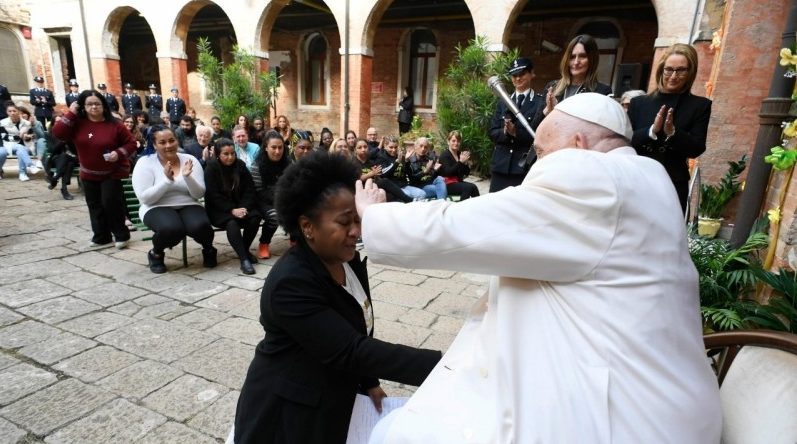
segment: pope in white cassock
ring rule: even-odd
[[[616,101],[599,94],[585,92],[560,102],[538,128],[535,146],[539,159],[520,186],[459,203],[381,203],[384,194],[369,182],[357,186],[357,206],[362,218],[362,239],[372,262],[416,268],[443,269],[492,275],[488,296],[479,301],[442,360],[404,407],[393,412],[376,426],[370,443],[517,443],[719,443],[722,417],[717,382],[705,356],[699,311],[697,274],[689,255],[678,197],[664,169],[658,162],[638,155],[628,144],[632,133],[627,115]]]

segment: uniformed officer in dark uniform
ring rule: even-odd
[[[511,112],[507,108],[506,104],[499,100],[495,113],[492,118],[489,136],[495,144],[491,162],[492,177],[489,192],[496,192],[510,186],[517,186],[522,182],[527,172],[523,160],[528,156],[536,156],[532,148],[534,139]],[[518,107],[523,117],[530,123],[545,106],[545,98],[531,89],[531,82],[534,77],[533,64],[529,58],[522,57],[513,61],[508,72],[511,77],[515,90],[511,97]]]
[[[79,85],[76,79],[70,79],[69,84],[70,92],[66,94],[66,104],[68,108],[73,102],[75,102],[78,100],[79,92]]]
[[[97,87],[99,91],[103,96],[112,112],[117,112],[118,114],[119,108],[119,104],[117,98],[112,94],[107,91],[107,85],[104,83],[98,83]]]
[[[155,84],[150,84],[148,87],[150,94],[146,96],[145,101],[148,111],[149,117],[152,122],[156,121],[160,119],[160,114],[163,110],[163,97],[157,93],[157,88]]]
[[[1,120],[7,117],[5,106],[4,106],[7,101],[11,101],[11,97],[10,93],[8,89],[4,84],[0,84],[0,120]]]
[[[172,87],[171,92],[173,97],[167,99],[166,106],[170,116],[170,121],[174,124],[178,123],[181,117],[186,114],[186,105],[183,99],[179,98],[179,92],[176,87]]]
[[[55,101],[53,93],[51,91],[44,87],[44,80],[41,76],[37,76],[33,78],[36,85],[36,87],[31,89],[29,93],[30,102],[35,108],[35,116],[45,129],[50,128],[47,124],[48,120],[52,124],[53,118],[53,108],[55,105]]]
[[[139,111],[143,109],[143,107],[140,96],[134,91],[132,84],[128,82],[124,84],[125,93],[122,97],[122,104],[124,111],[126,115],[133,115],[134,111]]]

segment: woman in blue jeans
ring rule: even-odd
[[[408,173],[410,185],[422,189],[426,194],[427,198],[445,199],[447,196],[447,188],[443,177],[438,175],[438,171],[441,166],[437,155],[434,151],[430,149],[430,141],[425,137],[421,137],[416,140],[414,151],[407,159],[407,164],[409,168]]]
[[[29,181],[28,173],[35,174],[40,171],[31,161],[29,152],[23,143],[33,137],[30,133],[31,126],[29,121],[22,118],[18,108],[13,102],[9,101],[4,105],[8,116],[0,121],[0,137],[2,140],[2,147],[0,147],[0,179],[3,178],[2,168],[7,158],[11,154],[16,154],[18,160],[19,176],[19,181]]]

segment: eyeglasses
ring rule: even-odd
[[[102,104],[98,102],[86,102],[84,106],[87,107],[102,107]]]
[[[666,76],[670,76],[675,75],[679,77],[685,76],[688,72],[689,68],[684,67],[680,68],[665,67],[663,70],[664,75]]]

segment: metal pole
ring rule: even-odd
[[[344,49],[344,99],[344,114],[343,129],[341,132],[349,130],[349,111],[350,107],[349,100],[350,100],[349,93],[349,0],[346,0],[345,5],[345,11],[344,32],[345,36]]]
[[[79,7],[83,31],[84,47],[88,63],[89,85],[89,89],[94,89],[93,71],[89,49],[86,20],[85,15],[84,3],[83,0],[79,0]]]
[[[759,114],[759,130],[752,156],[744,190],[741,197],[740,204],[730,242],[733,247],[741,246],[748,238],[753,225],[761,212],[761,208],[764,201],[771,169],[771,165],[764,162],[764,157],[768,155],[772,147],[780,143],[782,134],[781,124],[785,120],[793,119],[789,114],[789,110],[792,104],[791,95],[794,88],[795,78],[784,78],[785,67],[780,66],[776,60],[768,97],[762,101],[761,110]],[[797,25],[797,0],[792,0],[780,47],[791,47],[795,40],[795,29]]]

